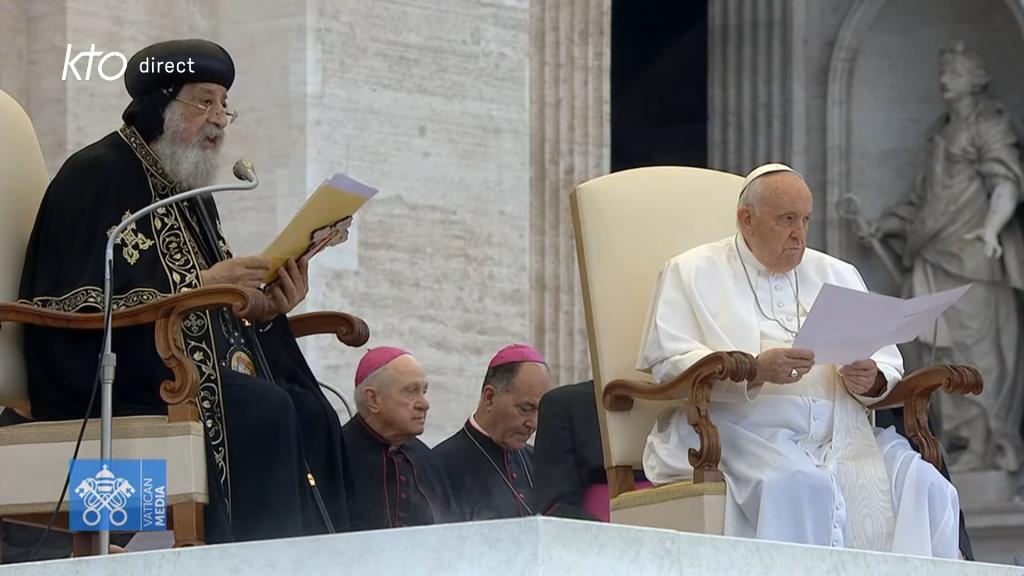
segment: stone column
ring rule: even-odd
[[[531,149],[530,213],[531,329],[533,344],[547,357],[555,384],[570,383],[591,378],[587,335],[568,195],[575,185],[594,177],[608,173],[610,164],[610,26],[611,0],[534,0],[530,5],[531,35],[530,89]]]
[[[709,117],[708,139],[710,167],[742,174],[761,162],[776,161],[800,164],[803,156],[803,105],[794,88],[802,79],[803,73],[796,44],[803,27],[803,0],[710,0],[709,21]]]

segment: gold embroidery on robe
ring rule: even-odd
[[[18,299],[19,303],[26,304],[57,311],[73,313],[86,311],[90,308],[100,313],[103,309],[104,294],[101,288],[90,286],[85,286],[62,296],[56,297],[42,296],[30,299]],[[112,299],[113,309],[116,311],[152,302],[170,296],[170,294],[164,294],[157,290],[149,288],[136,288],[123,295],[114,295]]]
[[[227,433],[220,374],[215,362],[217,354],[210,311],[191,311],[183,323],[182,337],[186,352],[192,360],[199,373],[200,383],[196,400],[207,438],[207,447],[212,454],[224,493],[230,520],[232,494]],[[149,217],[155,238],[156,250],[173,293],[201,287],[199,271],[205,264],[185,223],[192,220],[190,212],[181,203],[155,210]],[[167,174],[157,157],[133,127],[125,125],[118,132],[142,162],[154,202],[169,197],[180,189]]]
[[[130,265],[136,264],[142,252],[153,246],[154,242],[139,232],[134,221],[121,233],[115,241],[115,244],[123,247],[122,254],[126,262]],[[122,219],[122,223],[131,216],[131,212],[126,211]],[[117,226],[116,225],[107,230],[108,237],[113,233]]]

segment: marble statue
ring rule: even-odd
[[[927,294],[970,283],[974,285],[958,303],[944,314],[936,329],[918,339],[938,363],[954,362],[975,365],[982,374],[985,389],[980,396],[964,397],[940,396],[943,437],[966,439],[967,445],[950,468],[963,472],[975,470],[1019,471],[1024,450],[1021,438],[1021,424],[1024,411],[1024,371],[1021,332],[1021,297],[1024,292],[1024,238],[1017,213],[1024,185],[1018,137],[1003,106],[988,95],[989,74],[982,59],[958,40],[941,51],[939,86],[947,109],[930,131],[924,162],[908,195],[857,231],[862,240],[874,246],[884,238],[902,254],[902,288],[905,296]]]

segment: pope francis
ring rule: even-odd
[[[686,251],[670,260],[663,270],[638,362],[660,382],[671,380],[712,351],[740,350],[756,356],[757,377],[749,382],[717,382],[712,392],[711,417],[719,429],[722,443],[721,469],[727,482],[726,535],[951,558],[958,557],[959,502],[956,490],[893,429],[874,429],[865,406],[884,398],[903,374],[902,358],[896,346],[885,347],[870,357],[844,366],[816,364],[812,351],[793,348],[792,343],[821,287],[826,283],[859,290],[867,289],[853,265],[806,247],[806,235],[812,212],[812,193],[800,174],[783,164],[766,164],[748,174],[738,200],[736,235]],[[693,476],[686,452],[700,444],[682,409],[663,413],[648,438],[643,460],[645,473],[653,483],[668,483]]]

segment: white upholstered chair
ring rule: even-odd
[[[722,534],[726,486],[718,466],[720,454],[718,431],[709,417],[710,385],[716,379],[745,380],[756,373],[752,355],[728,350],[711,354],[669,383],[655,384],[650,375],[634,369],[659,273],[667,260],[690,248],[734,234],[736,203],[743,179],[733,174],[697,168],[663,166],[633,169],[596,178],[578,186],[570,196],[606,469],[608,476],[612,522],[715,534]],[[641,467],[645,440],[661,412],[685,404],[689,423],[696,428],[702,446],[688,455],[696,473],[693,480],[636,491],[632,471]],[[905,378],[876,409],[904,405],[906,430],[927,460],[938,464],[940,456],[937,442],[927,428],[927,407],[931,392],[940,388],[953,393],[978,393],[981,389],[980,374],[969,366],[938,366],[921,370]]]
[[[204,432],[194,400],[198,384],[198,374],[183,352],[180,336],[181,316],[194,309],[249,305],[245,292],[231,286],[214,286],[197,289],[138,307],[115,312],[114,326],[153,324],[160,354],[176,377],[160,384],[162,398],[168,403],[168,416],[115,417],[112,453],[118,459],[167,459],[167,500],[176,546],[204,544],[203,507],[208,501]],[[25,249],[48,180],[40,147],[29,117],[14,99],[0,89],[0,324],[0,406],[10,407],[25,417],[31,417],[19,322],[74,329],[100,330],[103,315],[61,313],[16,303]],[[0,427],[0,519],[8,522],[45,527],[57,503],[81,424],[77,421],[35,422]],[[334,312],[316,312],[290,317],[289,322],[296,337],[314,334],[332,334],[349,346],[362,346],[370,336],[365,322],[351,315]],[[89,421],[78,458],[99,458],[99,421]],[[91,534],[75,534],[75,554],[90,554],[94,540]],[[65,494],[56,528],[68,531],[68,498]],[[60,350],[54,350],[54,362],[60,362]]]
[[[645,321],[660,271],[668,259],[690,248],[728,235],[734,230],[734,220],[726,216],[734,212],[742,178],[735,175],[696,168],[654,167],[617,172],[579,185],[571,197],[595,385],[599,400],[609,382],[625,379],[653,384],[653,377],[635,369]],[[600,401],[598,412],[611,498],[611,522],[717,534],[722,533],[725,486],[724,480],[700,483],[685,482],[638,491],[633,490],[633,469],[640,469],[645,440],[660,412],[679,405],[679,400],[636,400],[628,411],[610,411]]]

